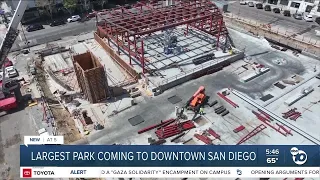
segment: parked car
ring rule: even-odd
[[[284,16],[286,16],[290,17],[291,16],[291,12],[288,10],[284,10],[283,13]]]
[[[43,29],[45,28],[40,24],[34,24],[32,25],[27,26],[26,30],[28,31],[26,32],[30,32]]]
[[[267,11],[271,11],[271,6],[269,5],[265,5],[264,10]]]
[[[263,9],[263,5],[261,3],[257,3],[256,6],[257,9]]]
[[[250,7],[254,7],[254,3],[252,2],[248,2],[248,6]]]
[[[292,15],[294,16],[293,17],[298,20],[302,20],[303,18],[302,14],[296,13]]]
[[[5,68],[7,74],[9,78],[13,78],[18,76],[18,73],[16,69],[14,68],[16,67],[10,66]]]
[[[313,16],[311,15],[305,15],[304,18],[305,21],[309,22],[313,22]]]
[[[50,27],[57,26],[65,24],[65,21],[61,20],[55,20],[53,21],[48,25],[52,26]]]
[[[240,1],[240,5],[246,5],[248,3],[246,1],[242,0]]]
[[[86,16],[87,18],[91,18],[95,17],[95,13],[91,12],[92,13],[88,13]]]
[[[278,8],[274,8],[273,11],[275,13],[280,13],[280,9]]]
[[[81,17],[78,15],[74,15],[69,18],[67,20],[68,23],[75,22],[81,20]]]

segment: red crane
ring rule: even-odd
[[[10,50],[18,35],[19,35],[18,26],[20,22],[27,7],[29,1],[21,0],[20,0],[14,14],[12,19],[9,25],[0,47],[0,67],[3,67],[2,81],[0,85],[1,89],[0,90],[0,110],[2,110],[7,111],[17,107],[18,105],[17,101],[19,101],[22,96],[21,97],[20,86],[20,81],[24,81],[24,79],[19,80],[6,78],[5,69],[6,66],[11,63],[8,60],[7,56]]]

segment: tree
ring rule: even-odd
[[[99,4],[100,4],[102,9],[103,9],[105,4],[108,3],[108,0],[98,0]]]
[[[105,4],[108,3],[108,0],[93,0],[93,1],[96,5],[100,6],[101,9],[103,9]]]
[[[66,8],[70,15],[72,15],[77,6],[77,0],[63,0],[63,4],[65,8]]]
[[[48,15],[49,15],[52,20],[53,8],[54,7],[56,3],[55,4],[55,0],[35,0],[35,3],[37,7],[40,7],[44,9],[47,14]]]
[[[90,10],[91,5],[90,0],[81,0],[82,4],[82,6],[85,12],[88,13],[89,8]]]

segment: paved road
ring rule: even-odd
[[[263,23],[267,24],[270,23],[272,28],[273,27],[278,27],[292,31],[301,35],[316,37],[316,34],[314,30],[320,30],[320,26],[317,24],[313,22],[307,22],[303,20],[297,20],[292,17],[286,17],[282,15],[284,14],[277,14],[269,11],[265,11],[262,9],[257,9],[254,7],[249,7],[246,5],[241,5],[237,2],[234,2],[229,4],[228,11],[234,14],[234,15],[242,17]]]
[[[66,33],[64,32],[68,32],[72,35],[75,34],[79,32],[80,33],[85,32],[82,30],[94,30],[95,24],[94,18],[89,21],[83,22],[84,23],[78,22],[68,23],[64,25],[52,27],[48,26],[49,25],[43,26],[46,28],[41,30],[30,32],[25,32],[27,39],[37,39],[45,37],[52,35]]]
[[[96,28],[95,23],[95,19],[91,19],[90,21],[82,22],[84,23],[78,22],[68,23],[64,25],[53,27],[48,26],[48,25],[44,26],[45,29],[40,30],[31,32],[24,31],[25,33],[26,38],[31,46],[41,44],[43,44],[61,39],[61,38],[71,36],[75,36],[85,32],[89,32],[95,30]],[[20,47],[25,48],[26,48],[25,39],[23,33],[20,33],[20,37],[18,37],[12,49],[12,51],[16,50],[20,50]]]

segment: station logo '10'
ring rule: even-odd
[[[295,164],[300,165],[302,165],[306,163],[307,159],[307,154],[302,150],[297,149],[299,148],[293,147],[292,147],[290,151],[290,152],[292,155],[293,160]]]

